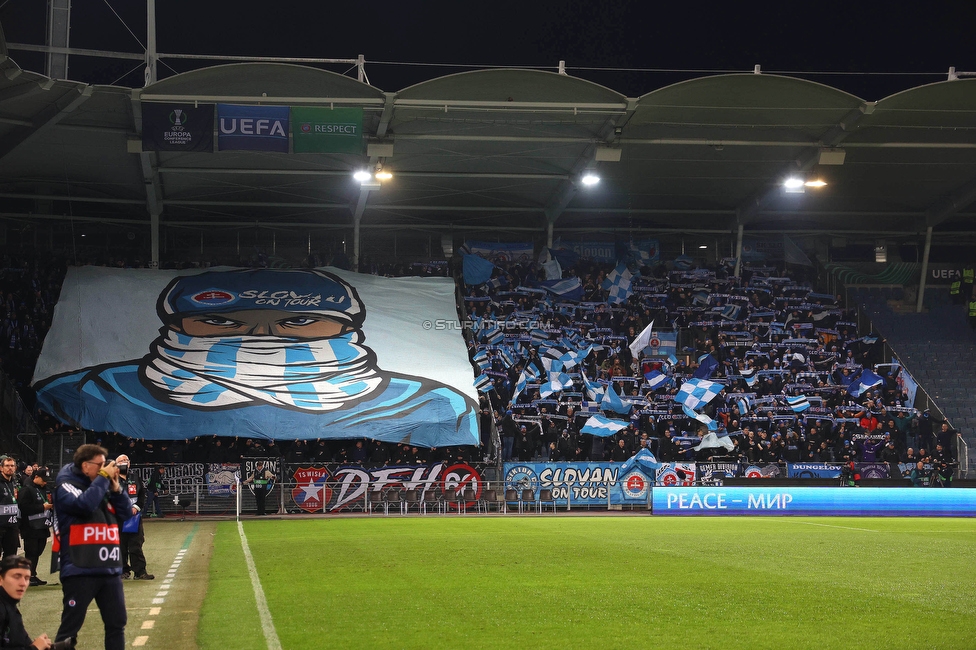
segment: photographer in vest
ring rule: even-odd
[[[39,578],[37,572],[37,564],[50,536],[50,528],[53,515],[53,506],[47,486],[49,475],[47,468],[39,468],[31,473],[31,481],[19,489],[18,502],[21,512],[21,535],[24,545],[24,554],[32,565],[30,586],[41,586],[47,583]]]
[[[7,456],[0,456],[0,548],[2,548],[2,558],[17,555],[20,545],[19,528],[19,509],[17,505],[17,494],[19,486],[17,480],[17,463],[14,458]]]
[[[105,650],[122,650],[125,646],[124,633],[127,617],[121,577],[122,563],[118,522],[131,518],[132,503],[119,482],[119,471],[114,461],[106,461],[106,450],[98,445],[84,444],[76,450],[72,463],[62,468],[57,477],[55,492],[55,513],[61,540],[60,558],[63,605],[61,624],[56,637],[57,641],[77,636],[84,622],[88,606],[93,599],[100,611],[105,629]]]
[[[117,457],[115,462],[119,470],[119,482],[123,490],[133,503],[132,516],[121,529],[120,543],[123,565],[122,579],[128,579],[134,574],[136,580],[153,580],[155,576],[146,572],[147,563],[143,550],[145,534],[142,516],[146,501],[146,490],[141,480],[137,477],[129,477],[128,472],[130,461],[129,457],[124,454]]]

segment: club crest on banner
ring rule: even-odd
[[[635,470],[623,477],[623,489],[624,497],[630,499],[641,499],[646,498],[649,488],[649,483],[645,476],[640,472]]]
[[[322,511],[323,505],[329,503],[331,499],[331,490],[327,485],[330,475],[328,470],[323,467],[300,467],[293,473],[293,479],[296,485],[292,490],[292,497],[296,505],[303,510],[310,513]]]
[[[539,485],[539,476],[533,468],[523,465],[518,465],[509,469],[506,475],[506,486],[510,489],[522,490],[523,489],[537,489]]]

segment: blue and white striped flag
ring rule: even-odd
[[[508,285],[509,281],[507,277],[503,275],[501,275],[494,278],[489,279],[486,283],[486,288],[490,291],[496,290]]]
[[[568,374],[557,372],[550,374],[550,380],[540,386],[540,397],[545,398],[555,393],[572,387],[573,383],[572,379]]]
[[[737,305],[728,305],[723,308],[721,315],[723,319],[732,320],[737,320],[738,317],[741,310],[741,306]]]
[[[511,368],[515,363],[515,359],[510,351],[504,348],[499,348],[498,355],[503,364],[507,368]]]
[[[873,387],[883,383],[884,379],[870,370],[864,368],[860,373],[856,374],[854,378],[849,385],[847,390],[849,394],[855,397],[859,397],[866,391]]]
[[[685,405],[682,405],[682,409],[685,415],[706,425],[709,430],[717,430],[717,423],[706,414],[697,412],[692,410]]]
[[[793,397],[786,397],[786,400],[791,409],[796,413],[800,413],[811,407],[810,403],[805,395],[800,395]]]
[[[538,344],[549,340],[549,334],[543,330],[534,329],[530,331],[530,336],[534,344]]]
[[[493,385],[492,378],[483,374],[475,379],[474,384],[475,388],[480,392],[485,393],[489,392],[493,389]]]
[[[748,386],[751,387],[755,386],[758,380],[757,372],[755,368],[744,368],[740,370],[740,373],[743,378]]]
[[[511,400],[511,404],[515,404],[518,398],[525,389],[528,382],[528,378],[525,370],[520,375],[520,376],[516,383],[515,391],[513,393]]]
[[[489,360],[488,351],[484,349],[478,351],[473,355],[473,359],[476,363],[480,363],[480,362]]]
[[[653,370],[645,374],[645,379],[652,390],[656,390],[665,386],[670,382],[670,377],[656,370]]]
[[[585,373],[581,372],[581,380],[588,398],[590,400],[598,402],[602,401],[604,390],[602,386],[595,382],[591,382],[586,378]]]
[[[585,423],[580,432],[601,437],[609,437],[626,428],[629,423],[621,421],[609,419],[600,415],[592,415]]]
[[[736,405],[737,405],[739,409],[740,417],[745,416],[750,410],[751,404],[749,398],[744,396],[740,396],[736,401]]]
[[[611,384],[608,386],[601,402],[601,408],[605,411],[611,411],[622,414],[628,414],[634,406],[630,401],[622,399],[616,392]]]

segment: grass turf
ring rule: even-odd
[[[976,642],[976,605],[971,592],[976,579],[976,519],[762,518],[670,518],[644,517],[353,518],[247,522],[245,529],[283,648],[323,647],[472,648],[528,647],[861,648],[972,648]],[[201,648],[265,648],[235,523],[219,524],[198,638]]]

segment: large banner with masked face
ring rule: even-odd
[[[385,278],[337,270],[229,269],[189,272],[82,267],[69,270],[33,379],[39,406],[69,425],[146,439],[180,439],[203,435],[243,436],[281,439],[366,438],[431,447],[478,443],[477,400],[471,368],[459,327],[433,327],[432,323],[457,323],[453,281],[445,278]]]

